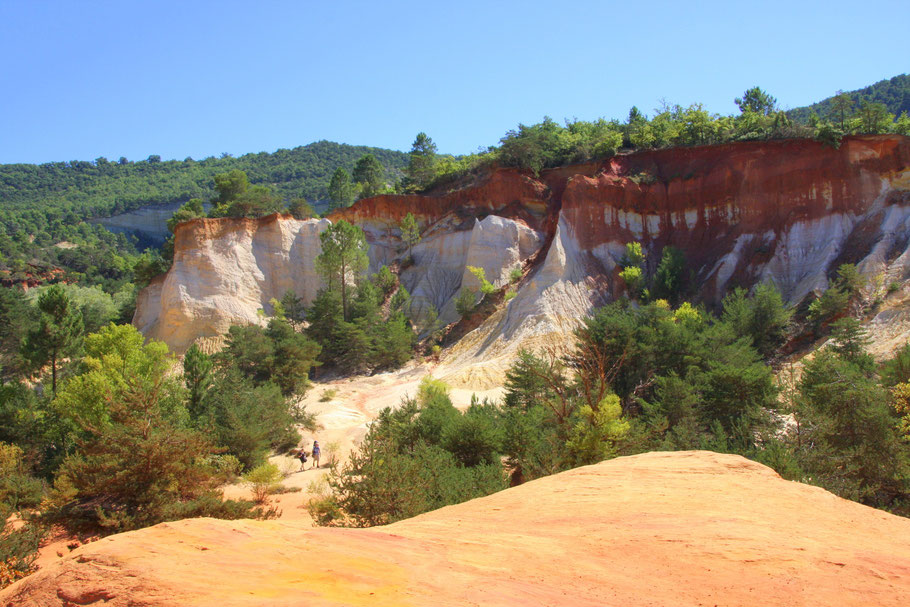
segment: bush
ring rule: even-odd
[[[264,463],[270,449],[297,444],[299,436],[294,426],[295,420],[288,402],[277,387],[271,382],[258,386],[235,369],[229,368],[224,370],[217,376],[207,397],[206,412],[196,422],[200,428],[210,428],[217,443],[240,461],[247,470]]]
[[[831,320],[845,313],[850,299],[850,294],[846,291],[836,286],[834,286],[825,291],[822,296],[810,303],[807,316],[817,330],[826,322]]]
[[[488,281],[485,275],[485,271],[482,267],[467,266],[468,271],[477,279],[480,284],[480,291],[485,296],[496,292],[496,287]]]
[[[888,405],[888,393],[872,379],[862,365],[863,356],[858,357],[849,352],[838,353],[830,349],[820,351],[804,368],[799,388],[803,406],[797,411],[797,418],[804,431],[802,447],[798,449],[802,465],[817,484],[843,497],[876,507],[888,507],[910,490],[907,482],[910,464],[906,447],[897,436],[895,419]]]
[[[243,466],[239,459],[233,455],[229,454],[220,454],[205,458],[204,462],[211,467],[215,479],[218,484],[226,484],[234,482],[240,476]]]
[[[25,525],[15,530],[7,521],[10,512],[0,507],[0,589],[5,588],[16,581],[29,575],[37,569],[34,563],[38,556],[39,545],[46,535],[46,528],[32,521],[27,521]]]
[[[523,272],[521,266],[516,266],[510,270],[509,278],[511,283],[515,283],[521,280],[523,276]]]
[[[213,451],[211,444],[198,432],[182,427],[176,419],[167,413],[158,399],[159,389],[154,386],[130,387],[109,403],[109,422],[97,427],[84,427],[90,437],[79,441],[78,451],[65,459],[58,472],[51,502],[51,519],[77,527],[81,525],[114,532],[136,529],[172,519],[181,502],[190,502],[214,490],[218,480],[205,460]]]
[[[398,284],[398,279],[387,266],[382,265],[378,273],[373,276],[377,287],[381,290],[384,295],[389,295],[395,288]]]
[[[675,247],[668,246],[663,249],[661,259],[655,272],[652,292],[655,298],[668,299],[672,305],[677,305],[689,286],[689,276],[688,267],[684,253]]]
[[[254,502],[247,500],[224,500],[219,492],[209,492],[187,501],[174,503],[167,507],[165,521],[204,517],[228,520],[249,519],[267,520],[277,518],[281,511],[263,506],[257,506]]]
[[[785,306],[779,292],[772,284],[762,284],[757,287],[754,296],[750,298],[743,289],[736,288],[723,299],[722,320],[732,327],[739,336],[748,337],[757,350],[766,358],[770,357],[784,341],[793,312]]]
[[[470,315],[474,311],[476,297],[474,293],[464,287],[459,293],[455,300],[455,309],[458,314],[463,317]]]
[[[267,501],[269,493],[273,493],[281,477],[280,472],[277,466],[271,463],[264,463],[249,471],[243,476],[244,482],[250,486],[253,494],[254,501],[259,504],[263,504]]]
[[[334,493],[329,500],[322,500],[314,510],[318,521],[361,527],[387,524],[445,506],[489,494],[507,487],[499,464],[473,467],[461,467],[453,455],[442,448],[421,443],[408,453],[400,453],[390,444],[380,442],[368,434],[361,447],[342,470],[329,472],[329,483]],[[331,513],[343,515],[341,519],[331,517]]]
[[[18,512],[24,509],[36,507],[44,497],[45,489],[44,483],[39,479],[29,476],[23,461],[23,451],[17,446],[0,442],[0,508],[6,506],[13,512]]]
[[[337,390],[333,389],[325,389],[322,393],[319,399],[319,402],[329,402],[334,399],[337,394]]]
[[[621,270],[619,275],[626,285],[628,294],[633,298],[637,298],[640,292],[643,281],[643,274],[641,268],[636,266],[630,266]]]
[[[371,426],[362,444],[342,469],[333,467],[328,477],[328,487],[308,506],[317,524],[368,526],[389,523],[430,510],[485,495],[506,487],[498,454],[501,442],[501,432],[495,406],[476,403],[463,415],[455,409],[448,396],[449,388],[442,382],[425,376],[419,387],[416,400],[407,399],[395,410],[385,409]]]

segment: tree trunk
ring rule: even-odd
[[[56,353],[53,353],[51,357],[52,367],[52,392],[55,398],[56,394],[57,373],[56,366]]]
[[[347,300],[346,295],[346,268],[344,262],[341,265],[341,292],[343,312],[343,318],[345,322],[348,322]]]

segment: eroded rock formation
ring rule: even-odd
[[[327,220],[346,219],[364,227],[370,244],[372,271],[404,256],[397,224],[411,211],[423,227],[423,241],[414,249],[414,263],[401,274],[402,282],[414,296],[416,310],[432,303],[446,322],[456,318],[452,301],[462,285],[471,286],[467,265],[483,266],[488,278],[502,286],[512,268],[522,265],[527,271],[514,299],[454,347],[446,357],[442,374],[452,382],[486,387],[498,382],[517,348],[564,342],[582,315],[622,291],[616,268],[627,241],[642,241],[652,271],[665,245],[683,250],[703,301],[716,305],[728,288],[772,280],[793,304],[824,287],[839,263],[854,262],[867,274],[887,273],[887,279],[903,278],[910,264],[910,139],[899,136],[848,137],[837,150],[810,140],[767,141],[652,151],[614,157],[607,161],[544,171],[538,176],[511,169],[497,169],[474,184],[446,194],[423,196],[378,196],[332,214]],[[149,336],[163,339],[180,352],[198,337],[219,334],[234,322],[258,322],[256,311],[290,288],[309,301],[320,285],[312,266],[325,220],[299,221],[274,215],[260,220],[196,220],[178,227],[173,268],[142,293],[134,322]]]
[[[822,489],[780,479],[771,469],[738,456],[701,452],[674,452],[625,457],[547,477],[486,497],[374,529],[307,529],[300,522],[185,520],[118,535],[78,548],[72,554],[0,593],[0,605],[7,607],[56,607],[104,603],[107,607],[194,605],[229,606],[294,605],[619,605],[634,606],[905,605],[910,588],[910,521],[836,497]]]

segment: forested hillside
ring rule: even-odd
[[[857,105],[864,102],[884,104],[888,111],[898,116],[903,112],[910,112],[910,75],[904,74],[880,81],[870,86],[847,93]],[[837,111],[836,104],[837,94],[811,105],[792,109],[788,113],[793,120],[802,123],[807,123],[813,110],[821,118],[831,117]]]
[[[226,156],[201,160],[163,161],[157,156],[134,162],[121,157],[117,162],[101,157],[93,161],[54,162],[39,165],[23,164],[0,165],[0,195],[4,224],[12,212],[23,218],[40,211],[50,220],[60,218],[70,221],[115,214],[150,204],[184,201],[194,197],[207,198],[213,193],[213,175],[237,169],[244,171],[252,184],[266,185],[285,199],[303,197],[309,200],[325,200],[333,172],[340,166],[352,172],[357,160],[366,154],[373,154],[393,177],[407,164],[407,155],[398,151],[321,141],[292,149],[247,154],[239,157]]]
[[[131,277],[136,252],[127,237],[110,233],[100,226],[83,223],[88,219],[108,216],[153,204],[187,201],[192,198],[210,199],[214,191],[214,176],[236,170],[244,171],[253,185],[265,186],[280,200],[305,198],[312,201],[326,199],[331,178],[339,166],[352,171],[357,160],[371,153],[385,169],[385,177],[393,184],[400,178],[401,170],[407,163],[408,155],[397,151],[321,141],[292,149],[199,160],[163,161],[156,155],[140,161],[98,159],[87,161],[0,165],[0,279],[15,283],[26,281],[43,282],[53,267],[64,267],[72,280],[72,272],[86,276],[74,278],[86,284],[103,284],[112,292]],[[63,241],[63,248],[54,246]]]

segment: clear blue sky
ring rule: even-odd
[[[717,113],[734,112],[733,98],[755,84],[775,95],[783,107],[795,107],[910,71],[907,0],[849,2],[571,1],[475,2],[217,1],[84,1],[0,0],[0,163],[126,157],[135,161],[156,153],[166,159],[266,151],[294,147],[322,139],[407,150],[417,132],[425,130],[445,153],[467,153],[493,143],[520,122],[537,123],[545,114],[555,118],[625,117],[633,104],[649,114],[661,98],[684,105],[698,100]]]

